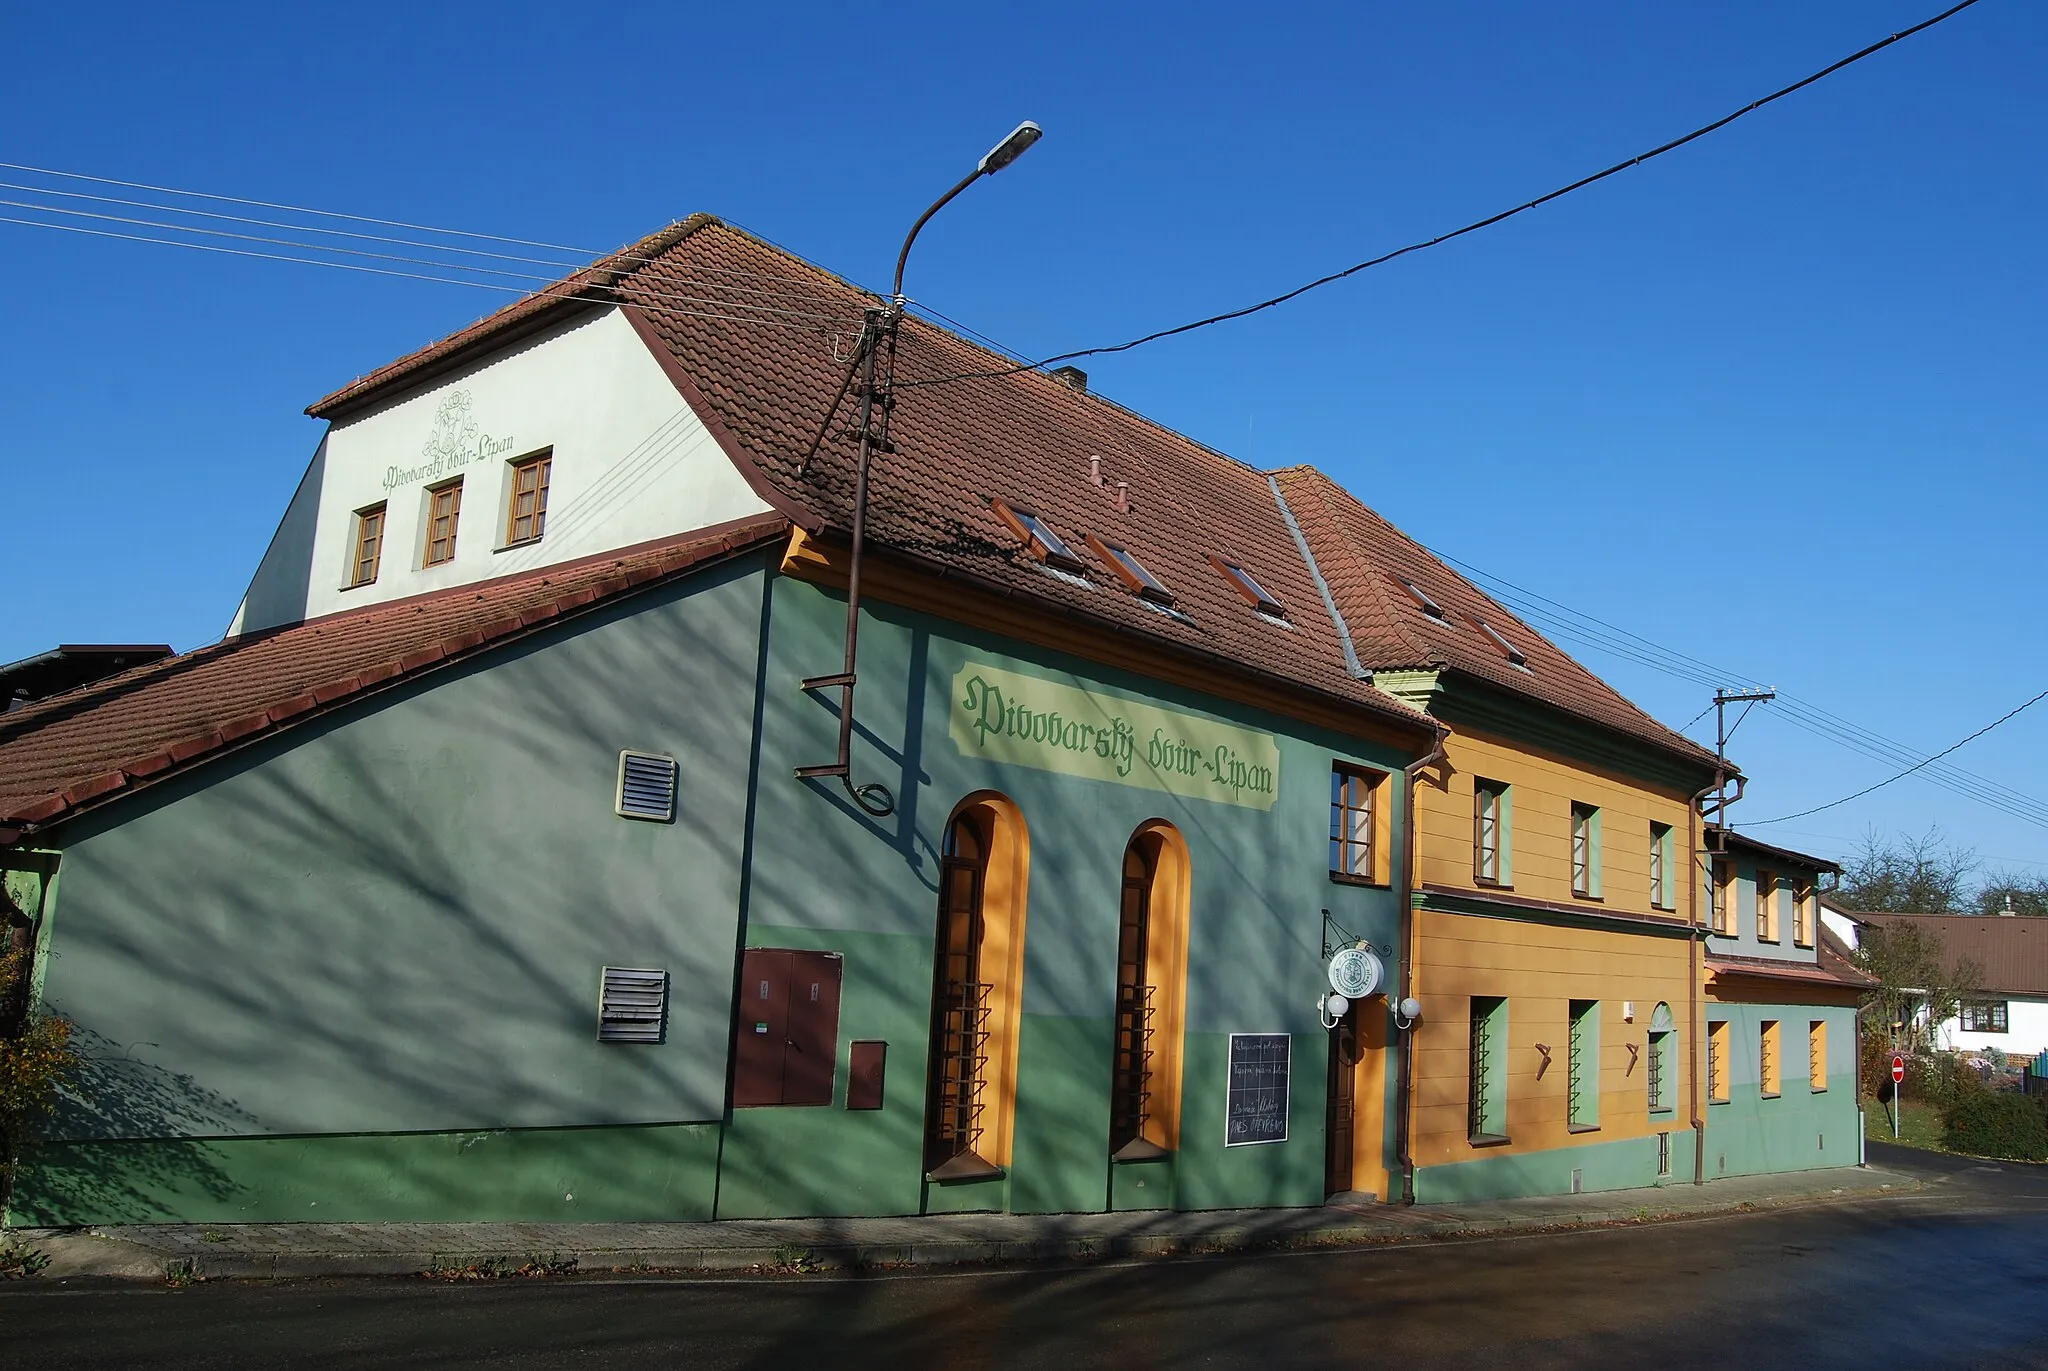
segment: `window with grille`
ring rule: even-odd
[[[2009,1031],[2008,1001],[1973,1001],[1963,1004],[1961,1011],[1961,1029],[1968,1032],[2005,1033]]]
[[[1508,880],[1509,788],[1501,783],[1481,779],[1475,781],[1475,877],[1481,884],[1506,884]]]
[[[1152,907],[1162,839],[1157,832],[1140,832],[1127,847],[1124,860],[1118,940],[1116,1019],[1112,1048],[1111,1155],[1119,1159],[1134,1160],[1163,1154],[1163,1149],[1146,1145],[1144,1134],[1150,1111],[1156,1004],[1156,990],[1148,963]]]
[[[1646,1082],[1647,1109],[1651,1112],[1660,1112],[1674,1108],[1670,1092],[1671,1068],[1671,1032],[1659,1031],[1648,1034]]]
[[[1506,1099],[1507,999],[1499,997],[1472,997],[1471,1002],[1468,1132],[1469,1140],[1475,1144],[1506,1141]]]
[[[1757,936],[1760,941],[1780,942],[1778,918],[1778,879],[1776,873],[1760,868],[1756,875],[1756,920]]]
[[[1820,1092],[1827,1090],[1828,1065],[1827,1046],[1827,1023],[1824,1019],[1809,1022],[1809,1083],[1811,1091]]]
[[[940,860],[940,887],[929,1047],[924,1149],[925,1172],[947,1179],[956,1172],[976,1173],[991,1169],[976,1153],[984,1128],[984,1091],[988,1051],[991,986],[982,980],[981,952],[985,925],[983,905],[992,835],[988,818],[972,808],[956,816],[948,827]]]
[[[622,817],[668,822],[674,819],[678,770],[677,761],[671,756],[628,750],[620,753],[615,811]]]
[[[513,463],[505,540],[506,546],[538,540],[544,533],[551,473],[551,454],[542,454]]]
[[[461,507],[462,481],[458,480],[427,491],[427,536],[423,566],[433,566],[453,561],[456,549],[457,529]]]
[[[1330,869],[1332,876],[1364,882],[1378,881],[1375,841],[1377,792],[1383,777],[1342,763],[1333,765],[1330,838]]]
[[[1599,843],[1600,815],[1597,807],[1574,802],[1570,809],[1572,880],[1572,894],[1584,898],[1599,898],[1601,891],[1599,864]]]
[[[1707,1092],[1710,1103],[1725,1103],[1731,1098],[1728,1071],[1729,1026],[1726,1020],[1712,1021],[1708,1024],[1707,1047]]]
[[[602,969],[598,1039],[602,1042],[659,1043],[664,1039],[669,979],[667,970],[606,967]]]
[[[1591,1000],[1571,1000],[1569,1004],[1569,1020],[1567,1052],[1568,1125],[1572,1130],[1581,1131],[1597,1128],[1599,1116],[1600,1063],[1599,1058],[1599,1002]]]
[[[1658,1166],[1657,1173],[1659,1177],[1669,1177],[1672,1173],[1670,1132],[1659,1132],[1657,1136],[1658,1140],[1657,1160]]]
[[[1673,842],[1672,825],[1652,822],[1650,826],[1650,895],[1652,908],[1669,910],[1674,907],[1668,882]]]
[[[1775,1097],[1781,1094],[1781,1075],[1780,1026],[1778,1021],[1763,1021],[1759,1035],[1759,1080],[1761,1093],[1767,1097]]]
[[[381,546],[386,520],[386,504],[381,503],[355,513],[349,586],[354,587],[374,582],[378,577],[381,559]]]

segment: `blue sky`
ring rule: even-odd
[[[1250,300],[1511,204],[1678,134],[1933,12],[1936,0],[1649,6],[1602,3],[1038,8],[898,5],[870,23],[845,5],[567,11],[559,6],[11,7],[0,20],[10,67],[0,160],[601,249],[695,210],[713,211],[855,279],[882,285],[907,221],[1021,117],[1044,124],[1044,143],[934,221],[911,266],[912,296],[1031,356],[1111,341]],[[2040,546],[2048,295],[2039,266],[2048,9],[2014,0],[1984,4],[1683,151],[1531,214],[1248,320],[1088,364],[1096,390],[1259,465],[1316,462],[1438,551],[1741,677],[1768,682],[1911,749],[1938,750],[2048,686]],[[320,433],[301,408],[336,385],[494,308],[486,292],[1,225],[0,402],[7,578],[0,661],[66,641],[207,641],[219,635]],[[1762,831],[1818,852],[1841,852],[1866,827],[1943,831],[2006,867],[2048,876],[2048,830],[1914,777],[1822,814]],[[1897,769],[1817,738],[1768,705],[1745,721],[1731,751],[1754,777],[1744,817],[1760,820],[1836,799]],[[1979,776],[2047,801],[2048,701],[1952,758]],[[1710,689],[1565,640],[1589,664],[1674,726],[1706,706]]]

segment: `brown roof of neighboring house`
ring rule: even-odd
[[[901,330],[892,447],[873,461],[868,535],[895,555],[1151,639],[1211,655],[1413,725],[1416,714],[1355,676],[1267,475],[1107,401],[1029,369],[976,378],[1012,362],[915,316]],[[795,466],[824,420],[871,293],[705,215],[656,233],[561,284],[319,400],[308,412],[345,422],[391,387],[461,363],[481,341],[532,326],[536,314],[595,300],[623,304],[670,374],[762,497],[805,527],[842,529],[850,522],[856,447],[852,398],[838,409],[826,443],[801,475]],[[1327,479],[1300,469],[1276,474],[1332,558],[1324,569],[1367,666],[1421,665],[1434,659],[1698,762],[1711,755],[1648,716]],[[1469,624],[1437,625],[1387,594],[1390,568],[1426,582],[1449,610],[1479,612],[1529,654],[1531,672],[1517,672]],[[1086,563],[1086,585],[1054,575],[1030,556],[989,503],[996,498],[1044,517]],[[1087,534],[1128,549],[1173,593],[1176,618],[1132,596],[1083,545]],[[1285,609],[1290,627],[1259,616],[1210,560],[1215,556],[1241,563]]]
[[[1857,923],[1882,929],[1902,925],[1916,926],[1939,939],[1950,972],[1963,961],[1973,962],[1980,971],[1979,988],[1983,993],[2048,999],[2048,918],[1988,915],[1934,915],[1911,913],[1869,913],[1839,910]]]
[[[789,525],[781,516],[766,516],[554,567],[335,614],[277,630],[246,636],[159,660],[0,716],[0,841],[15,841],[24,829],[63,819],[102,798],[161,779],[220,751],[305,721],[332,707],[454,661],[466,659],[588,608],[655,585],[785,534]]]
[[[1275,473],[1347,622],[1360,660],[1371,669],[1445,667],[1620,731],[1698,763],[1712,765],[1713,754],[1643,712],[1593,673],[1320,471],[1304,465]],[[1483,622],[1526,659],[1519,665],[1479,626]],[[1434,616],[1402,583],[1414,584],[1442,614]]]

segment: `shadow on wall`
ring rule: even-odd
[[[90,1069],[39,1148],[35,1187],[140,1217],[153,1190],[226,1185],[206,1136],[419,1131],[716,1120],[722,1107],[760,586],[752,563],[665,597],[659,594],[307,726],[82,823],[70,835],[44,993],[77,1026]],[[671,970],[669,1039],[654,1046],[596,1043],[597,984],[603,964],[660,966]],[[671,752],[682,766],[678,819],[669,825],[623,821],[611,809],[621,747]],[[121,1139],[181,1139],[174,1149],[81,1146]]]

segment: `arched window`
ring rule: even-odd
[[[1140,827],[1127,846],[1123,863],[1117,949],[1113,1037],[1110,1152],[1120,1162],[1162,1157],[1177,1146],[1188,933],[1189,867],[1185,842],[1171,825],[1156,821]]]
[[[996,1175],[1009,1160],[1020,996],[1028,842],[1020,815],[1008,799],[991,795],[971,797],[950,818],[942,842],[930,1033],[923,1165],[929,1178],[943,1182]]]
[[[1677,1066],[1676,1038],[1673,1017],[1668,1004],[1659,1002],[1655,1007],[1650,1019],[1647,1037],[1647,1071],[1645,1084],[1648,1110],[1653,1114],[1675,1109]]]

